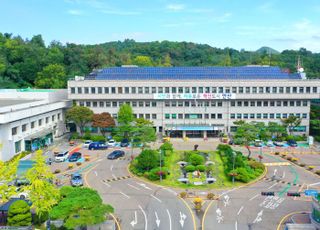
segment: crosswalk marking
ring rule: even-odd
[[[274,162],[270,163],[264,163],[265,166],[287,166],[292,165],[288,162]]]

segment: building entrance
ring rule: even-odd
[[[166,131],[166,135],[173,138],[182,138],[183,136],[183,132],[182,131],[178,131],[174,130],[176,131]]]
[[[186,131],[186,137],[191,138],[202,138],[203,136],[203,131]]]
[[[219,133],[221,133],[221,130],[209,130],[207,131],[207,135],[208,139],[210,137],[219,137]]]

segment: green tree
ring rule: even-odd
[[[153,66],[153,63],[150,57],[148,56],[138,56],[134,58],[133,63],[135,65],[141,66],[142,67],[149,66]]]
[[[10,205],[8,212],[8,226],[14,226],[18,227],[25,226],[31,226],[32,217],[31,214],[30,208],[26,201],[22,200],[17,200]]]
[[[173,147],[172,143],[171,143],[168,141],[167,141],[160,146],[160,151],[161,149],[164,153],[168,154],[168,152],[173,153],[173,149],[174,151]]]
[[[159,166],[159,161],[158,154],[159,154],[156,150],[146,149],[144,149],[136,159],[136,165],[135,165],[137,169],[143,172],[145,171],[149,171],[154,168],[158,166]]]
[[[152,142],[156,140],[156,135],[155,130],[153,127],[153,122],[145,119],[143,118],[137,118],[139,119],[135,119],[132,130],[134,132],[131,134],[133,141],[134,139],[134,143],[138,145],[140,144],[144,147],[147,145],[145,144]]]
[[[286,133],[286,127],[281,124],[280,124],[276,122],[269,122],[267,128],[270,133],[271,137],[276,137],[276,139],[278,139]]]
[[[302,119],[292,115],[291,114],[288,118],[280,120],[282,121],[282,122],[289,130],[290,135],[292,135],[293,132],[295,128],[301,124]]]
[[[59,191],[53,183],[55,177],[45,162],[45,158],[42,151],[38,150],[35,155],[34,159],[35,163],[32,168],[28,170],[26,174],[26,178],[31,184],[24,186],[24,191],[29,192],[29,198],[32,203],[32,208],[35,209],[36,213],[39,217],[46,214],[51,210],[54,205],[58,203],[60,196]]]
[[[118,124],[115,130],[116,132],[114,138],[119,141],[123,139],[124,138],[131,140],[131,139],[133,132],[133,123],[134,119],[132,107],[128,104],[123,104],[120,108],[118,112],[117,120]]]
[[[92,126],[100,128],[100,131],[103,136],[105,136],[106,128],[114,127],[115,126],[115,122],[111,115],[109,113],[105,112],[104,113],[98,114],[94,114],[92,120]]]
[[[35,86],[39,88],[65,88],[66,86],[67,80],[65,70],[63,66],[59,64],[49,64],[48,66],[44,67],[42,71],[37,74],[37,77],[35,82]]]
[[[164,59],[163,66],[166,67],[171,67],[172,66],[171,61],[170,55],[168,54],[167,53]]]
[[[103,202],[97,191],[89,188],[81,187],[75,187],[65,186],[61,188],[61,192],[62,198],[60,202],[51,210],[50,215],[51,219],[60,219],[64,221],[64,226],[68,229],[75,229],[79,227],[84,227],[101,223],[106,220],[106,214],[111,213],[114,211],[113,207],[109,205],[103,204]]]
[[[248,159],[250,159],[251,155],[251,151],[249,146],[251,142],[258,138],[257,137],[259,133],[259,130],[257,126],[253,123],[247,123],[241,120],[239,121],[235,121],[234,124],[237,125],[237,130],[235,134],[235,138],[238,138],[243,140],[242,145],[243,145],[247,148],[248,152]]]
[[[20,157],[16,157],[11,160],[12,161],[4,162],[0,161],[0,203],[5,202],[7,202],[10,198],[11,197],[16,194],[16,187],[14,186],[10,186],[10,183],[16,179],[17,168],[19,163]]]
[[[84,129],[85,125],[92,121],[93,115],[93,111],[86,107],[80,106],[74,106],[68,110],[66,114],[66,119],[73,122],[78,126],[80,131],[80,135],[82,136]]]

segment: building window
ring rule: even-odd
[[[237,119],[242,119],[242,114],[241,113],[237,113]]]
[[[268,119],[268,114],[266,113],[264,113],[263,116],[264,119]]]
[[[270,106],[273,106],[271,107],[275,106],[275,101],[270,101]]]
[[[109,94],[109,87],[104,87],[104,92],[105,94]]]
[[[246,87],[245,90],[246,88],[245,92],[249,94],[250,92],[250,87]]]
[[[255,118],[255,114],[251,113],[250,115],[250,119],[254,119]]]
[[[102,87],[98,87],[98,94],[102,94]]]
[[[91,102],[89,101],[86,102],[86,107],[90,107],[91,106]]]
[[[252,93],[257,93],[257,87],[252,87]]]
[[[185,93],[190,93],[190,87],[185,87]]]
[[[144,92],[145,94],[149,94],[150,92],[150,88],[148,87],[144,87]]]
[[[123,92],[123,87],[118,87],[118,94],[122,94]]]
[[[295,105],[294,101],[289,101],[290,106],[295,106]]]
[[[231,106],[234,107],[235,107],[235,101],[231,101]]]
[[[222,102],[218,102],[217,105],[218,107],[222,107]]]
[[[79,106],[84,106],[84,102],[82,101],[80,101],[79,104]]]
[[[119,104],[115,101],[112,102],[112,107],[117,107],[117,104]]]
[[[27,129],[27,124],[23,124],[22,127],[22,132],[25,132]]]
[[[258,118],[256,119],[261,119],[262,115],[263,114],[258,113],[256,117]]]
[[[279,113],[277,113],[276,116],[277,119],[280,119],[281,118],[281,114]]]
[[[310,87],[306,87],[306,93],[311,93],[311,88]]]
[[[71,94],[75,94],[75,87],[71,87]]]
[[[132,102],[132,107],[137,107],[137,102],[135,101]]]
[[[56,121],[55,120],[55,115],[52,115],[52,122]]]
[[[183,87],[178,87],[178,93],[183,93]]]
[[[210,93],[210,87],[205,87],[205,93]]]
[[[156,91],[156,87],[152,87],[152,94],[156,94],[157,92]]]
[[[158,93],[163,93],[163,87],[158,87]]]
[[[13,127],[15,128],[12,128],[12,136],[17,134],[17,127]]]
[[[100,107],[104,107],[104,102],[102,101],[100,101],[99,104]]]
[[[139,114],[139,118],[144,118],[144,115],[143,114]]]
[[[269,118],[272,119],[274,119],[274,114],[272,112],[270,115],[269,113]]]
[[[224,93],[224,88],[223,87],[219,87],[218,89],[218,93]]]
[[[216,119],[216,114],[211,114],[211,119]]]
[[[136,94],[136,87],[131,87],[131,92],[132,94]]]
[[[21,140],[16,142],[15,143],[15,153],[17,153],[21,151]]]
[[[138,92],[139,94],[143,94],[143,87],[138,87]]]
[[[95,100],[93,103],[93,107],[97,107],[97,102]]]
[[[230,114],[230,119],[235,119],[235,114],[233,113]]]
[[[250,101],[250,105],[251,107],[255,107],[255,101]]]
[[[112,113],[112,117],[115,119],[117,119],[117,113],[113,114]],[[136,118],[136,117],[135,116],[135,118]]]
[[[116,88],[115,87],[111,87],[111,92],[112,94],[116,94]]]
[[[307,113],[303,113],[302,116],[302,118],[307,119]]]
[[[165,114],[165,119],[170,119],[170,114]]]
[[[129,94],[130,90],[129,91],[129,87],[125,87],[124,90],[125,90],[125,94]]]
[[[143,101],[139,101],[139,107],[144,107],[144,102]]]
[[[261,107],[262,106],[262,102],[261,101],[257,101],[257,107]]]
[[[178,119],[183,119],[183,114],[178,114]]]
[[[308,106],[308,101],[304,100],[303,102],[303,106]]]
[[[313,87],[313,93],[317,93],[317,87]]]
[[[271,93],[270,88],[271,87],[266,87],[265,90],[266,93]]]
[[[76,89],[78,90],[78,94],[82,94],[82,89],[83,88],[79,87]]]
[[[203,93],[204,91],[203,92],[203,87],[199,87],[198,90],[199,93]]]
[[[290,87],[286,87],[286,93],[291,93]]]
[[[277,87],[272,87],[272,93],[277,93]]]
[[[284,93],[284,87],[279,87],[279,93]]]
[[[248,101],[244,101],[244,106],[247,107],[249,106],[249,102]]]
[[[177,106],[177,102],[176,101],[172,101],[171,104],[172,107],[176,107]]]
[[[304,87],[299,87],[299,93],[304,93]]]
[[[297,93],[297,87],[292,87],[292,93]]]
[[[96,92],[96,91],[95,87],[91,87],[91,94],[95,94]]]
[[[176,114],[173,114],[171,115],[172,119],[176,119],[177,118]]]
[[[238,107],[242,107],[242,101],[237,101],[237,105]]]
[[[178,107],[183,107],[183,101],[178,101]]]
[[[217,116],[218,119],[222,119],[222,114],[220,113],[218,113]]]
[[[286,113],[284,113],[283,115],[282,113],[282,118],[286,118],[285,119],[288,117]]]
[[[259,93],[264,93],[264,91],[263,87],[259,87]]]
[[[245,113],[244,115],[243,113],[243,117],[244,119],[248,119],[249,114]]]
[[[156,107],[157,106],[157,102],[153,101],[151,103],[152,107]]]
[[[150,105],[150,101],[146,101],[145,103],[145,107],[150,107],[151,103]]]
[[[33,122],[35,121],[31,122],[31,129],[35,128],[35,122]]]
[[[237,87],[232,87],[232,93],[237,93]]]
[[[216,87],[212,87],[212,93],[217,93],[217,88]]]
[[[288,106],[288,101],[283,101],[283,106]]]
[[[295,116],[298,118],[301,118],[300,112],[299,114],[298,112]]]
[[[264,107],[268,107],[268,101],[264,101],[263,104]]]
[[[244,92],[243,87],[239,87],[239,93],[243,93]]]
[[[149,120],[150,120],[150,114],[145,114],[145,118]]]
[[[211,101],[211,107],[215,107],[216,105],[216,101]]]
[[[296,106],[298,106],[296,107],[301,106],[301,101],[296,101]]]
[[[171,90],[172,93],[177,93],[177,91],[176,87],[172,87]]]
[[[88,87],[84,87],[84,90],[85,94],[89,94],[89,88]]]
[[[157,114],[152,114],[152,119],[155,119],[153,120],[157,119]]]
[[[281,107],[282,105],[281,101],[278,101],[276,102],[278,107]]]
[[[197,93],[197,87],[192,87],[192,93]]]
[[[185,101],[185,103],[184,101],[185,107],[189,107],[190,106],[190,102],[189,101]]]
[[[170,102],[169,101],[165,101],[165,107],[170,107]]]
[[[42,126],[42,119],[39,119],[38,122],[38,126]]]

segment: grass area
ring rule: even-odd
[[[194,185],[193,182],[200,181],[205,182],[206,177],[205,176],[205,172],[201,173],[201,178],[192,178],[191,172],[188,174],[189,184],[185,184],[178,181],[181,176],[180,166],[176,163],[183,160],[183,155],[184,151],[175,151],[165,158],[165,165],[168,169],[170,173],[161,183],[157,181],[154,183],[160,184],[166,186],[188,189],[213,189],[229,187],[242,185],[244,183],[236,182],[233,186],[232,182],[226,174],[225,176],[223,164],[219,154],[214,151],[200,151],[209,154],[210,161],[214,161],[214,169],[212,173],[213,179],[214,177],[217,181],[212,184]]]

